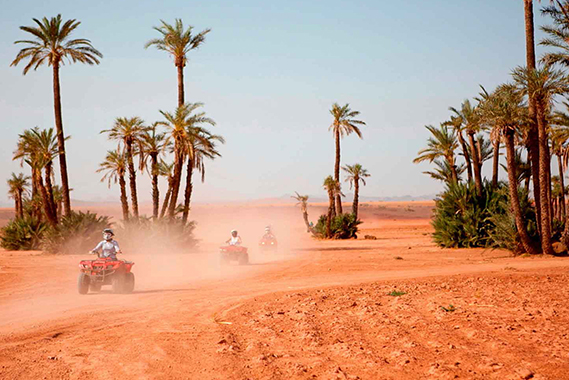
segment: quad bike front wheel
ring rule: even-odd
[[[89,290],[90,281],[90,277],[86,274],[84,273],[80,273],[78,277],[77,286],[78,284],[78,290],[79,294],[87,294]]]

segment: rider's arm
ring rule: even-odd
[[[116,254],[122,254],[122,252],[117,241],[113,240],[113,246],[114,244]]]
[[[97,252],[101,249],[104,242],[105,241],[102,241],[97,244],[97,245],[94,249],[89,252],[92,253],[92,254]]]
[[[241,244],[242,242],[242,240],[240,236],[238,236],[238,243]]]

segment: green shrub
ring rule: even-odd
[[[509,191],[506,184],[500,183],[497,188],[493,188],[490,183],[484,182],[482,195],[477,197],[475,185],[471,183],[448,184],[446,189],[435,201],[435,210],[432,224],[435,230],[433,238],[436,243],[443,247],[494,247],[505,248],[515,251],[519,249],[520,244],[515,223],[510,207]],[[532,238],[537,238],[534,212],[530,205],[527,190],[519,190],[520,205],[527,224],[528,232]]]
[[[50,229],[46,232],[42,241],[42,248],[46,251],[52,253],[72,254],[85,253],[94,248],[98,242],[102,239],[101,234],[102,230],[110,226],[110,217],[104,216],[97,216],[97,214],[88,212],[78,212],[72,211],[71,214],[64,216],[56,227]]]
[[[332,219],[331,228],[331,234],[330,238],[335,239],[346,239],[357,238],[358,225],[362,223],[360,220],[356,220],[354,215],[350,213],[351,214],[344,214],[338,215]],[[321,215],[314,229],[315,229],[316,235],[320,237],[327,237],[326,232],[327,215]]]
[[[0,230],[0,246],[8,250],[33,250],[40,249],[41,240],[48,227],[46,223],[42,222],[37,219],[30,216],[25,216],[24,218],[11,220],[7,225]]]

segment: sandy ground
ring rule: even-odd
[[[125,247],[125,258],[135,261],[136,289],[132,295],[114,295],[107,290],[82,296],[76,293],[77,262],[87,255],[60,256],[0,251],[0,379],[454,379],[569,379],[569,260],[561,258],[516,258],[501,250],[441,250],[430,241],[430,202],[406,203],[379,203],[362,206],[363,234],[375,235],[378,240],[320,241],[312,239],[304,232],[299,209],[288,205],[216,205],[194,207],[191,217],[199,222],[196,233],[201,240],[198,251],[191,254],[161,251],[159,242],[146,252],[131,252]],[[252,265],[220,267],[216,250],[231,228],[238,228],[252,255]],[[255,247],[265,224],[272,224],[281,242],[278,254],[260,254]],[[314,220],[324,207],[309,207],[310,218]]]

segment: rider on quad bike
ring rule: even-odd
[[[277,240],[274,234],[273,234],[270,226],[266,226],[268,227],[265,227],[265,233],[261,239],[259,243],[259,249],[263,252],[273,251],[273,252],[277,250]]]
[[[238,231],[236,230],[232,230],[231,233],[231,238],[225,242],[231,246],[238,246],[242,244],[242,240],[240,236],[238,235]]]
[[[113,239],[114,233],[111,228],[107,228],[103,230],[103,239],[94,249],[89,252],[91,254],[100,253],[99,256],[101,258],[110,258],[114,260],[117,260],[116,254],[122,253],[120,249],[119,245],[117,241]]]
[[[274,234],[273,234],[270,226],[266,226],[265,229],[265,234],[263,235],[263,239],[272,240],[270,239],[275,239],[275,238]]]

